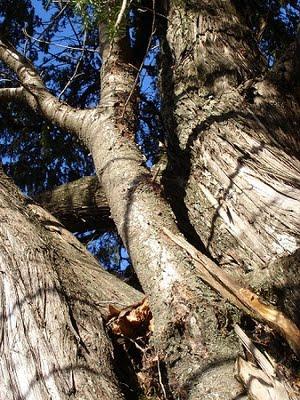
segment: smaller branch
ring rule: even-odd
[[[123,0],[121,8],[119,13],[115,24],[115,28],[117,28],[119,25],[125,12],[127,5],[127,0]]]
[[[67,18],[71,27],[72,30],[76,38],[79,45],[80,45],[80,39],[74,26],[70,17],[69,16],[68,14],[67,17]],[[84,43],[86,39],[86,31],[84,31]]]
[[[83,52],[86,51],[95,53],[97,50],[81,47],[75,47],[64,45],[60,45],[62,44],[47,41],[36,38],[28,34],[26,30],[24,29],[23,31],[25,35],[26,36],[34,41],[45,44],[47,44],[62,48],[70,50],[79,51]]]
[[[122,118],[124,117],[126,110],[128,104],[133,94],[137,84],[139,77],[149,51],[155,30],[155,25],[156,21],[155,14],[155,0],[153,0],[152,3],[152,8],[153,16],[152,23],[151,32],[147,46],[143,60],[141,63],[135,78],[135,80],[131,90],[125,103],[124,106],[122,114]]]
[[[55,23],[58,18],[63,14],[66,9],[68,5],[67,3],[66,5],[62,6],[64,7],[60,9],[57,14],[52,17],[49,22],[46,23],[47,25],[45,29],[39,34],[38,39],[42,37],[48,30],[50,30]]]
[[[82,52],[72,75],[65,86],[61,92],[58,97],[59,99],[60,100],[64,93],[74,80],[76,78],[82,75],[82,73],[80,74],[78,74],[78,70],[80,65],[82,61],[84,56],[84,52]],[[85,48],[86,38],[86,32],[84,35],[83,45]]]

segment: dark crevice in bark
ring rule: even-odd
[[[137,400],[143,398],[163,398],[167,400],[175,400],[170,389],[167,368],[163,360],[158,361],[158,356],[155,351],[149,347],[148,338],[143,338],[139,337],[139,339],[145,340],[143,352],[138,348],[134,340],[124,337],[116,336],[112,334],[110,335],[113,345],[113,350],[114,370],[119,382],[119,386],[121,387],[126,400]]]
[[[169,111],[174,109],[173,99],[172,95],[163,98],[163,108],[162,112],[166,123],[168,164],[162,176],[162,183],[164,187],[165,195],[176,217],[179,230],[183,233],[188,241],[200,251],[210,258],[213,258],[208,249],[204,244],[197,233],[190,220],[185,202],[185,190],[189,177],[191,169],[191,163],[190,146],[186,151],[180,148],[178,139],[176,135],[168,135],[168,132],[176,131],[176,124],[173,113]],[[165,33],[167,28],[164,23],[160,29],[160,34],[163,45],[163,58],[162,67],[163,69],[161,81],[162,91],[165,95],[168,93],[172,94],[174,92],[173,87],[172,58],[171,51],[165,38]],[[178,155],[174,160],[174,154]]]
[[[125,349],[121,339],[117,339],[111,335],[113,346],[113,363],[114,371],[116,375],[121,389],[123,393],[126,400],[139,400],[142,390],[139,384],[138,380],[127,351]]]

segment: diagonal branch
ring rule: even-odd
[[[23,90],[19,89],[19,92],[15,91],[10,91],[13,96],[11,99],[19,98],[26,101],[33,110],[40,113],[46,118],[50,120],[61,128],[77,134],[79,138],[85,140],[82,136],[82,129],[84,129],[84,122],[95,114],[95,110],[78,110],[60,101],[48,91],[39,75],[28,59],[21,55],[17,51],[0,40],[0,59],[16,73],[20,82],[23,86]],[[4,94],[8,95],[9,92],[3,92]]]

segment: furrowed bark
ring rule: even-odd
[[[82,178],[67,184],[62,185],[50,191],[40,193],[33,198],[38,202],[65,225],[67,229],[73,232],[79,232],[97,228],[99,230],[107,231],[114,230],[115,226],[111,217],[109,207],[105,196],[98,179],[96,176],[91,176]]]
[[[283,305],[293,320],[299,323],[299,312],[295,301],[299,285],[299,265],[300,215],[299,108],[292,96],[287,96],[271,82],[263,78],[264,64],[254,39],[241,22],[231,1],[190,2],[188,6],[171,1],[168,22],[167,42],[165,52],[172,55],[172,64],[167,64],[162,74],[163,86],[166,122],[169,127],[168,148],[173,152],[167,173],[166,186],[178,218],[193,226],[206,248],[219,263],[245,279],[257,289],[265,291],[280,303],[281,296],[290,297],[291,303]],[[167,186],[172,177],[177,183],[177,188]],[[181,214],[183,197],[186,214]],[[175,115],[174,120],[170,120],[169,115]]]
[[[101,95],[101,103],[97,109],[88,111],[71,109],[65,104],[61,104],[41,86],[40,80],[34,86],[34,74],[24,61],[20,59],[2,44],[0,48],[0,58],[16,71],[30,86],[26,94],[28,103],[37,108],[44,116],[60,126],[73,132],[83,141],[92,154],[96,170],[110,207],[112,216],[121,237],[129,252],[136,272],[144,290],[148,294],[154,321],[154,332],[151,342],[153,350],[158,356],[165,372],[162,383],[174,396],[189,399],[207,398],[231,399],[242,389],[234,378],[233,367],[238,348],[232,331],[221,337],[220,327],[223,323],[224,306],[217,295],[201,281],[193,270],[193,262],[185,250],[181,249],[162,233],[162,227],[169,228],[174,234],[179,234],[171,209],[162,196],[160,187],[152,180],[152,176],[145,167],[140,153],[133,142],[134,130],[133,116],[134,110],[134,96],[127,102],[135,80],[135,71],[124,57],[125,51],[121,41],[111,48],[107,42],[102,43],[104,64],[102,70]],[[232,313],[229,306],[226,312]]]
[[[168,390],[168,384],[175,397],[181,396],[190,399],[196,399],[200,397],[227,399],[234,397],[240,389],[233,377],[233,361],[238,350],[232,333],[224,324],[224,314],[237,319],[231,308],[220,302],[218,297],[198,279],[191,259],[184,250],[180,249],[162,234],[161,227],[165,226],[175,233],[178,233],[172,213],[168,205],[161,196],[160,187],[154,183],[149,172],[143,165],[142,158],[132,140],[134,129],[132,118],[134,111],[134,96],[127,102],[135,77],[135,71],[124,57],[124,47],[120,40],[111,50],[107,43],[103,43],[103,56],[105,61],[102,72],[101,103],[98,110],[91,111],[89,117],[84,116],[78,132],[66,110],[63,118],[58,111],[50,113],[50,117],[56,116],[58,123],[69,122],[64,126],[74,131],[85,143],[92,153],[97,173],[101,180],[116,226],[129,252],[143,288],[150,298],[151,309],[154,316],[154,332],[152,344],[168,374],[168,380],[164,377],[164,382]],[[228,45],[224,50],[224,57],[220,59],[224,68],[228,52],[233,56],[224,77],[216,56],[211,59],[211,70],[206,77],[211,92],[205,91],[204,97],[208,96],[208,104],[216,117],[222,112],[238,111],[233,107],[240,107],[241,95],[239,91],[230,91],[233,86],[244,79],[253,78],[259,71],[259,60],[248,42],[244,45],[242,40],[242,49],[233,53]],[[236,43],[243,39],[245,33],[239,25],[237,17],[234,13],[226,24],[227,16],[220,21],[226,25],[214,34],[225,35],[229,27],[230,38]],[[221,89],[223,108],[219,108],[220,102],[211,103],[210,96],[217,97]],[[230,30],[230,23],[235,23],[240,30],[236,39],[234,29]],[[181,126],[183,130],[190,127],[182,115]],[[229,3],[224,3],[226,13],[233,11]],[[236,69],[244,54],[248,55],[236,71]],[[228,335],[220,335],[220,325]],[[260,126],[255,114],[255,128]],[[263,93],[264,86],[258,86],[257,90]],[[218,72],[216,81],[214,73],[215,66]],[[43,108],[44,115],[47,115],[47,106]],[[254,64],[248,73],[249,63]]]
[[[125,399],[115,377],[112,354],[113,350],[104,328],[103,317],[108,317],[108,303],[121,307],[142,299],[142,295],[102,269],[97,262],[75,238],[53,217],[36,204],[23,197],[15,186],[1,171],[0,176],[0,251],[1,267],[0,284],[1,320],[0,324],[1,346],[0,369],[1,373],[0,388],[1,397],[8,400],[17,398],[29,400],[62,399],[111,399]]]

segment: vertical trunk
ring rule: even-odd
[[[105,331],[102,318],[107,315],[108,303],[124,306],[141,299],[141,295],[136,291],[101,269],[96,261],[73,236],[64,229],[57,220],[29,200],[23,198],[10,180],[1,171],[0,176],[0,243],[1,277],[0,283],[1,317],[0,397],[4,399],[67,399],[71,396],[75,399],[123,399],[124,397],[114,374],[112,347]]]
[[[171,155],[165,181],[168,195],[173,203],[175,212],[183,227],[192,226],[207,250],[218,263],[247,279],[254,286],[259,288],[268,286],[287,297],[291,294],[289,288],[295,284],[295,259],[299,259],[300,185],[299,141],[296,136],[299,130],[299,109],[292,97],[285,96],[270,82],[263,78],[264,63],[251,33],[243,24],[231,1],[190,2],[186,5],[171,1],[168,22],[167,42],[164,52],[172,58],[171,64],[165,64],[165,79],[162,83],[165,96],[165,114],[170,133],[168,138]],[[299,313],[294,303],[288,306],[291,316],[299,323]],[[174,180],[178,186],[174,195]],[[299,285],[298,275],[294,292]],[[275,275],[270,280],[270,270]]]

